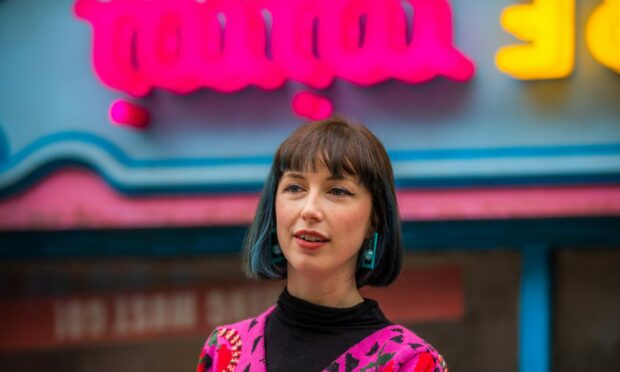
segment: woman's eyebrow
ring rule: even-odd
[[[286,172],[283,177],[288,177],[296,179],[300,179],[302,180],[306,178],[302,175],[303,174],[292,172]]]
[[[339,175],[332,175],[327,178],[327,180],[333,181],[331,180],[340,181],[345,180],[350,181],[355,183],[359,183],[359,179],[355,176],[353,176],[346,174],[343,174]]]
[[[339,175],[333,174],[326,178],[329,181],[335,181],[346,180],[354,182],[358,182],[357,181],[356,177],[348,175],[343,174]],[[302,180],[304,180],[307,178],[301,173],[293,172],[288,172],[284,173],[283,178],[290,178]]]

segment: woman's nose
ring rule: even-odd
[[[304,220],[308,222],[317,222],[323,220],[323,213],[321,209],[319,200],[318,195],[313,195],[311,192],[307,197],[305,201],[301,215]]]

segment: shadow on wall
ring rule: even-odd
[[[279,90],[267,91],[253,86],[234,93],[224,94],[206,88],[188,95],[180,95],[160,90],[156,90],[143,100],[143,104],[149,108],[158,128],[170,126],[169,130],[182,131],[189,131],[210,126],[212,130],[237,131],[257,130],[256,124],[287,132],[292,129],[291,123],[302,123],[308,120],[294,115],[290,107],[294,94],[308,89],[299,83],[290,81]],[[430,122],[457,117],[468,104],[476,82],[458,83],[441,78],[421,84],[407,84],[395,80],[391,80],[369,87],[362,87],[337,79],[329,88],[315,92],[330,100],[334,106],[334,113],[352,117],[366,118],[370,116],[387,117],[406,122]]]

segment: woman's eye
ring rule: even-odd
[[[347,190],[343,188],[333,188],[329,190],[329,193],[333,195],[338,196],[353,195],[352,193]]]
[[[302,189],[299,185],[293,184],[285,187],[284,191],[289,192],[296,193],[302,191]]]

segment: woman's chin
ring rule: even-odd
[[[291,272],[293,271],[297,274],[301,276],[315,278],[319,278],[328,276],[330,271],[329,269],[316,260],[311,260],[305,259],[297,262],[291,263],[289,260],[288,276],[291,277]]]

